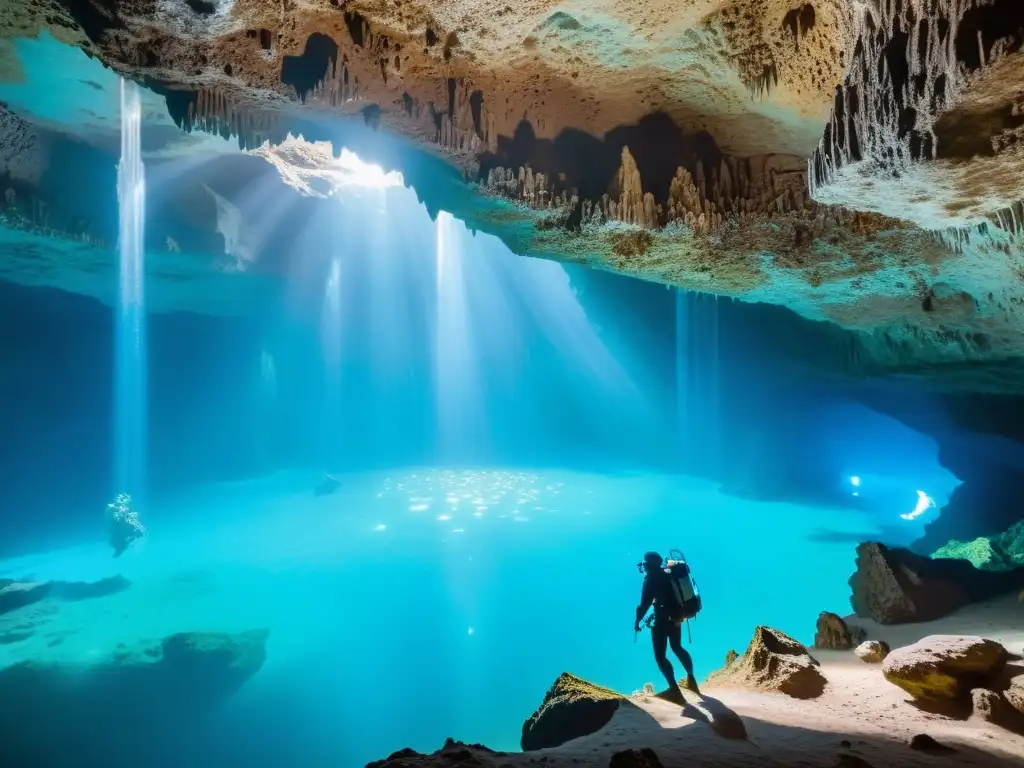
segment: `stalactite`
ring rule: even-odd
[[[844,84],[839,88],[829,124],[815,153],[809,161],[810,195],[815,198],[818,186],[832,182],[839,169],[857,160],[873,163],[898,174],[916,160],[934,158],[938,147],[933,123],[937,113],[960,98],[969,76],[956,59],[956,37],[965,12],[987,0],[878,0],[874,3],[853,3],[855,29],[846,55],[852,66]],[[908,73],[903,83],[895,83],[886,52],[898,31],[906,31],[905,59]],[[1003,54],[998,43],[990,52],[981,51],[982,66],[989,66]],[[912,110],[916,117],[913,131],[901,131],[900,116]]]

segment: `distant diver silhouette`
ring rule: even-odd
[[[637,564],[639,570],[645,574],[640,602],[637,607],[634,629],[635,633],[640,633],[642,622],[651,629],[653,649],[656,662],[668,685],[668,695],[680,703],[685,703],[685,698],[679,688],[671,662],[667,658],[666,651],[669,645],[687,673],[687,688],[700,695],[690,654],[682,647],[681,640],[682,623],[696,616],[701,607],[701,600],[690,575],[689,568],[682,555],[673,550],[667,563],[658,552],[647,552],[642,562]],[[644,616],[653,604],[654,614],[645,621]]]
[[[130,495],[125,494],[119,494],[112,503],[108,504],[110,527],[109,543],[114,550],[114,557],[118,558],[133,543],[144,536],[146,532],[144,527],[139,520],[137,512],[132,508]]]

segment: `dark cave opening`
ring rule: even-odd
[[[1024,40],[1024,4],[1017,0],[994,0],[991,4],[975,5],[967,10],[957,29],[955,44],[957,58],[970,72],[982,67],[982,55],[979,45],[979,37],[987,57],[998,40],[1008,39],[1004,53],[1014,53],[1020,50]]]
[[[307,96],[323,79],[329,68],[338,62],[338,45],[331,37],[320,33],[312,33],[307,40],[303,54],[296,56],[284,56],[281,71],[281,82],[294,88],[300,100],[304,102]]]

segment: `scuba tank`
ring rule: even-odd
[[[668,559],[663,570],[669,575],[672,592],[676,600],[677,605],[672,617],[677,622],[687,621],[695,617],[700,611],[702,607],[702,602],[697,586],[682,552],[678,550],[670,550]]]

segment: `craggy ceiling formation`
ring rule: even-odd
[[[1024,142],[1024,4],[1016,0],[658,0],[439,0],[8,0],[0,6],[0,77],[20,77],[4,46],[45,29],[165,98],[169,115],[180,128],[235,137],[246,150],[281,143],[300,120],[306,139],[332,139],[330,126],[348,119],[383,134],[399,135],[458,170],[469,193],[454,202],[427,179],[412,183],[429,208],[444,208],[503,239],[517,252],[596,266],[688,288],[788,306],[806,316],[862,331],[861,354],[886,371],[988,366],[1024,356]]]

